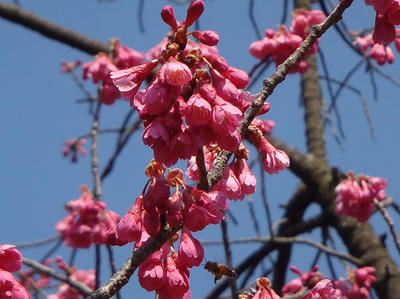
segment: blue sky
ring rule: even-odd
[[[89,156],[81,158],[77,164],[72,164],[60,155],[63,141],[89,132],[91,120],[84,105],[75,103],[84,96],[70,77],[60,72],[60,62],[78,59],[89,61],[92,57],[16,25],[0,19],[0,34],[3,38],[0,54],[0,79],[2,83],[2,98],[0,102],[0,135],[2,142],[0,149],[0,185],[1,195],[0,224],[3,228],[0,237],[0,243],[17,243],[42,239],[55,234],[54,225],[66,215],[63,206],[64,202],[80,197],[80,184],[92,184]],[[396,198],[400,193],[397,156],[400,150],[399,89],[393,84],[378,77],[379,93],[378,101],[374,101],[369,78],[361,68],[350,82],[364,93],[367,99],[377,138],[375,143],[371,138],[359,98],[349,91],[343,91],[337,103],[345,130],[344,151],[339,150],[327,128],[328,161],[342,170],[384,177],[390,182],[386,193]],[[169,28],[159,18],[160,9],[168,2],[159,0],[145,1],[143,20],[146,33],[139,33],[137,17],[137,2],[118,0],[108,2],[55,0],[21,1],[24,8],[62,25],[104,42],[113,37],[119,37],[122,43],[140,51],[147,51],[161,40]],[[248,54],[249,43],[257,40],[247,15],[247,1],[236,1],[210,0],[200,21],[200,28],[214,30],[220,33],[220,53],[233,66],[247,70],[258,61]],[[121,155],[111,176],[104,181],[103,188],[104,198],[109,208],[121,214],[125,213],[142,189],[146,181],[143,170],[152,157],[152,151],[141,143],[141,132],[137,132]],[[305,151],[303,111],[299,104],[299,75],[292,75],[277,88],[269,99],[273,107],[266,117],[276,122],[275,136]],[[345,47],[331,29],[321,40],[320,45],[324,52],[332,76],[341,80],[360,58]],[[288,199],[298,181],[288,170],[277,175],[266,177],[268,194],[275,222],[283,211],[278,207]],[[280,1],[260,1],[255,1],[255,15],[260,29],[275,28],[281,17]],[[374,11],[362,3],[356,3],[345,14],[344,19],[353,30],[373,27]],[[233,202],[231,206],[232,212],[240,221],[238,226],[229,225],[231,238],[254,236],[246,202]],[[118,127],[129,108],[127,102],[121,101],[110,107],[104,107],[101,117],[101,128]],[[201,268],[192,270],[191,283],[194,298],[202,298],[213,285],[213,278]],[[100,166],[104,166],[115,145],[115,135],[100,135]],[[311,258],[314,254],[299,245],[294,252],[293,261],[306,271],[310,261],[304,259],[305,251]],[[78,251],[77,264],[84,269],[93,267],[93,249]],[[233,249],[235,265],[245,256],[258,245],[234,245]],[[222,247],[206,247],[206,260],[224,262],[224,255]],[[269,232],[258,192],[253,198],[264,234]],[[195,236],[201,239],[220,239],[220,226],[213,226]],[[134,277],[124,294],[134,294],[143,298],[152,298],[154,293],[142,293]],[[122,264],[131,249],[128,245],[115,250],[117,265]],[[399,78],[399,56],[396,52],[395,63],[382,69]],[[23,251],[27,257],[40,258],[44,248]],[[184,19],[186,7],[174,5],[178,19]],[[387,231],[386,225],[374,216],[377,232]],[[64,247],[58,253],[68,258],[70,250]],[[325,84],[322,82],[325,101],[329,99]],[[251,91],[255,92],[262,86],[259,81]],[[311,216],[318,209],[312,209],[307,215]],[[87,87],[94,91],[95,87],[88,83]],[[104,269],[103,281],[109,273]],[[259,169],[255,169],[255,174],[259,176]]]

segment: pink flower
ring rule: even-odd
[[[30,295],[26,289],[16,280],[10,272],[0,269],[0,298],[9,299],[31,299]]]
[[[336,213],[340,215],[345,215],[353,217],[357,219],[361,222],[367,221],[372,213],[375,209],[375,206],[373,202],[374,198],[375,198],[381,201],[386,197],[384,190],[387,184],[386,180],[382,178],[376,178],[368,176],[361,176],[355,177],[353,173],[349,171],[348,178],[340,183],[335,189],[337,195],[336,198]]]
[[[204,10],[204,5],[203,0],[194,0],[196,1],[192,1],[187,11],[187,15],[185,20],[184,22],[186,27],[189,27],[200,17]]]
[[[94,202],[92,194],[87,186],[84,185],[81,187],[82,195],[79,199],[71,201],[66,204],[66,208],[70,216],[68,216],[56,224],[56,229],[64,238],[64,242],[68,245],[75,248],[88,248],[92,243],[99,244],[105,244],[107,241],[107,231],[112,228],[113,228],[120,218],[116,213],[106,209],[106,203],[98,201]]]
[[[376,280],[375,273],[375,268],[373,267],[367,267],[369,266],[360,268],[354,270],[354,275],[356,282],[359,286],[364,286],[368,289],[371,289],[373,283],[375,283],[377,279]]]
[[[124,70],[115,71],[111,72],[111,76],[110,76],[113,81],[115,85],[119,90],[121,92],[130,99],[131,105],[132,107],[133,103],[133,98],[137,92],[141,84],[154,68],[158,65],[158,61],[155,60],[148,63],[137,66],[132,67]]]
[[[190,268],[194,266],[199,266],[204,258],[204,250],[201,244],[198,240],[193,237],[189,230],[185,227],[183,227],[179,246],[178,255],[178,263],[183,266]]]
[[[392,64],[394,60],[394,54],[390,47],[379,44],[375,44],[371,49],[369,53],[369,55],[371,58],[376,60],[379,65],[383,65],[387,62],[390,64]]]
[[[73,268],[69,268],[73,271],[70,277],[71,280],[78,281],[84,284],[93,290],[95,286],[95,270],[91,269],[92,270],[77,270]],[[78,299],[82,298],[81,294],[74,288],[69,285],[65,283],[61,283],[58,292],[54,294],[48,296],[49,299]]]
[[[105,53],[100,53],[95,57],[95,61],[93,61],[86,63],[82,66],[83,72],[83,79],[85,80],[89,78],[91,78],[93,82],[94,83],[98,83],[100,81],[105,81],[109,80],[109,76],[111,72],[115,71],[119,70],[118,69],[112,62]]]
[[[146,261],[139,266],[138,274],[139,280],[141,286],[148,291],[156,290],[160,288],[165,284],[166,278],[165,269],[161,259],[155,258],[151,258],[151,255]]]
[[[373,39],[375,43],[382,44],[388,44],[394,40],[395,36],[395,27],[390,21],[387,14],[378,14],[377,12],[375,20],[375,26],[373,34]]]
[[[340,290],[335,288],[335,287],[331,280],[327,279],[323,279],[318,282],[311,290],[308,294],[300,298],[305,299],[341,299],[343,298]]]
[[[210,31],[195,31],[191,34],[202,43],[208,46],[214,46],[218,44],[219,40],[219,36],[217,32],[209,30]]]
[[[183,267],[182,269],[175,261],[175,256],[167,255],[165,262],[165,268],[166,270],[165,275],[166,280],[162,288],[158,289],[157,292],[160,298],[183,298],[184,294],[189,290],[189,283],[188,276],[189,272]]]
[[[192,74],[191,71],[187,65],[176,60],[175,58],[171,57],[163,66],[160,71],[160,72],[167,83],[173,86],[178,86],[182,87],[188,83],[192,78]]]
[[[273,36],[269,37],[266,37],[261,40],[253,42],[250,46],[249,49],[250,54],[256,58],[263,60],[269,55],[273,53],[276,49],[276,42],[274,38],[273,40]]]
[[[237,128],[241,122],[242,118],[242,113],[237,107],[226,101],[221,98],[217,97],[212,113],[212,119],[211,126],[215,132],[221,135],[228,135],[232,134]]]
[[[285,152],[277,149],[264,138],[261,140],[261,145],[259,149],[262,155],[262,161],[263,167],[266,172],[270,174],[278,173],[279,171],[283,170],[291,164],[289,158]]]
[[[255,176],[251,171],[247,164],[247,163],[246,159],[238,159],[234,162],[230,166],[238,180],[241,188],[240,187],[241,192],[239,196],[239,198],[243,199],[245,195],[249,195],[255,193],[257,181]]]
[[[64,141],[64,149],[62,150],[62,154],[66,157],[70,155],[71,157],[71,162],[77,162],[78,158],[78,153],[83,156],[86,154],[86,150],[82,147],[86,144],[86,139],[82,138],[78,139],[74,138],[69,140]]]
[[[257,286],[257,290],[252,299],[280,299],[282,298],[278,295],[276,293],[272,288],[269,279],[265,277],[261,277],[256,280]]]
[[[223,211],[225,211],[228,205],[225,194],[221,192],[216,191],[212,191],[207,193],[194,187],[190,193],[185,190],[183,193],[183,200],[185,204],[184,211],[184,225],[191,231],[197,231],[201,230],[210,223],[217,224],[225,217]]]
[[[164,6],[161,12],[161,16],[164,22],[170,26],[173,31],[174,29],[174,32],[177,28],[178,27],[177,22],[173,8],[171,6],[167,5],[168,6]]]
[[[11,272],[15,272],[19,270],[21,268],[22,264],[21,254],[16,248],[14,245],[6,244],[2,244],[4,245],[0,245],[0,268],[7,271]]]
[[[118,39],[112,39],[111,43],[113,44],[114,48],[115,62],[118,67],[118,68],[123,69],[139,65],[143,63],[145,58],[143,53],[134,50],[128,47],[121,45],[120,40]]]
[[[226,71],[222,73],[223,76],[229,80],[234,84],[236,88],[241,89],[245,88],[248,84],[249,82],[249,78],[248,74],[244,71],[233,67],[229,67]]]
[[[193,94],[189,99],[186,105],[184,115],[185,113],[185,119],[188,125],[204,125],[208,123],[211,119],[212,109],[211,105],[203,98],[202,98],[200,94]]]

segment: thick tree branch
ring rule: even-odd
[[[87,53],[93,55],[97,54],[99,52],[108,52],[110,48],[108,45],[96,40],[87,37],[81,34],[56,24],[23,9],[16,5],[8,4],[0,1],[0,17],[21,25],[32,30],[36,31],[45,36],[63,43]]]

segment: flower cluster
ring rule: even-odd
[[[75,163],[78,159],[78,153],[83,156],[86,154],[86,150],[82,147],[86,144],[86,139],[82,138],[78,139],[74,138],[69,140],[64,141],[64,147],[62,151],[63,156],[66,157],[71,156],[71,162]]]
[[[375,43],[384,44],[388,44],[394,40],[396,34],[395,25],[400,25],[400,3],[396,0],[365,0],[366,4],[373,6],[374,10],[376,11],[375,26],[373,34],[373,39]]]
[[[340,215],[345,215],[353,217],[357,219],[361,222],[364,222],[368,220],[371,214],[375,209],[374,199],[381,201],[385,199],[386,195],[384,189],[388,183],[384,178],[365,176],[367,175],[360,175],[355,177],[353,172],[349,172],[346,180],[342,181],[335,189],[337,194],[336,201],[336,213]]]
[[[174,249],[173,245],[179,238],[178,234],[170,240],[158,251],[154,253],[139,267],[138,276],[142,287],[149,291],[155,290],[160,298],[182,298],[189,293],[189,279],[190,268],[200,264],[204,256],[204,251],[199,241],[192,236],[191,232],[199,231],[209,224],[218,224],[224,217],[224,212],[228,205],[226,196],[222,193],[217,191],[205,192],[185,184],[182,171],[178,169],[170,169],[167,175],[161,163],[153,160],[146,169],[146,174],[150,179],[147,189],[137,199],[126,215],[120,220],[114,229],[108,231],[108,244],[117,245],[123,245],[129,242],[135,242],[135,248],[142,246],[150,236],[154,236],[159,233],[163,219],[172,227],[182,227],[178,249]],[[174,188],[171,195],[171,188]]]
[[[80,282],[84,284],[93,290],[95,287],[95,269],[87,270],[79,270],[74,267],[70,267],[63,261],[62,257],[59,256],[56,258],[57,266],[67,274],[70,280]],[[49,299],[81,299],[82,296],[77,290],[66,283],[61,283],[58,291],[56,294],[52,294],[47,297]]]
[[[271,59],[275,64],[277,66],[284,62],[299,46],[307,36],[312,26],[321,22],[326,17],[322,11],[314,10],[310,11],[302,9],[294,10],[291,26],[289,32],[285,25],[278,26],[277,33],[270,29],[265,30],[265,37],[261,40],[251,43],[249,50],[251,55],[262,60]],[[302,73],[308,69],[308,65],[307,61],[303,59],[291,71],[291,73],[299,72]],[[318,51],[318,41],[311,48],[307,55],[314,54]]]
[[[100,201],[95,202],[92,194],[87,186],[81,186],[82,196],[79,198],[66,203],[66,209],[69,214],[68,216],[57,223],[55,228],[62,236],[66,244],[74,248],[88,248],[92,243],[99,244],[104,244],[106,241],[106,232],[116,224],[120,219],[119,215],[111,211],[106,209],[106,205],[104,202]]]
[[[365,299],[369,298],[369,291],[376,280],[375,275],[374,277],[375,268],[371,267],[365,267],[352,270],[347,270],[348,275],[347,279],[332,280],[324,278],[321,273],[317,272],[319,266],[315,266],[310,272],[305,273],[301,273],[297,267],[293,266],[292,265],[291,270],[300,276],[299,277],[286,284],[282,289],[283,297],[278,296],[272,288],[268,278],[262,277],[257,279],[257,289],[250,292],[245,292],[239,295],[239,299],[255,299],[264,298],[279,299],[293,296],[305,289],[310,291],[299,299]]]
[[[298,292],[304,287],[308,287],[310,289],[314,287],[323,277],[321,273],[316,271],[320,268],[316,264],[309,272],[303,273],[295,266],[290,266],[290,270],[296,274],[300,276],[299,277],[291,281],[283,286],[282,291],[282,292],[284,296],[297,293]]]
[[[374,275],[375,271],[375,267],[365,267],[352,270],[348,269],[346,274],[348,275],[347,280],[341,279],[333,282],[335,288],[340,290],[341,296],[340,298],[347,299],[365,299],[369,298],[370,294],[369,292],[372,286],[372,284],[376,282],[376,278]]]
[[[394,54],[390,46],[382,44],[375,43],[373,40],[372,33],[365,36],[357,36],[354,41],[353,44],[359,49],[362,54],[365,54],[370,47],[368,55],[371,59],[375,59],[379,65],[384,65],[386,62],[390,64],[394,63]],[[400,52],[400,38],[395,38],[395,43],[397,51]]]
[[[18,282],[10,272],[14,272],[19,271],[22,265],[21,253],[13,245],[7,244],[2,244],[0,247],[0,298],[30,299],[30,295],[26,289]]]
[[[111,42],[113,50],[109,57],[106,53],[101,53],[96,56],[95,61],[87,62],[82,66],[83,72],[83,79],[85,80],[91,78],[94,84],[101,82],[99,90],[99,97],[102,102],[108,105],[112,104],[119,98],[121,98],[121,94],[117,88],[114,85],[110,77],[111,72],[141,64],[144,60],[144,54],[122,45],[118,39],[113,39]]]
[[[280,299],[282,298],[278,295],[276,293],[272,288],[269,279],[265,277],[261,277],[256,280],[256,285],[257,289],[252,293],[246,291],[240,294],[239,297],[241,299],[260,299],[264,298],[273,299]]]
[[[172,28],[168,39],[164,39],[157,47],[149,51],[148,58],[154,58],[150,62],[124,70],[111,72],[111,77],[121,93],[130,100],[131,104],[138,110],[140,116],[144,121],[145,128],[142,141],[153,149],[155,159],[170,167],[180,159],[189,159],[197,154],[199,148],[205,146],[216,145],[221,149],[235,152],[239,148],[242,138],[237,128],[242,120],[243,114],[254,98],[251,94],[242,90],[247,86],[249,79],[247,73],[231,66],[212,47],[218,43],[219,38],[217,33],[213,31],[200,31],[188,32],[188,28],[199,18],[203,11],[204,7],[203,1],[197,0],[191,3],[184,22],[177,22],[171,6],[164,7],[161,13],[163,20]],[[158,64],[162,64],[161,68],[157,71],[151,83],[144,89],[139,91],[140,86],[146,77],[156,68]],[[190,35],[200,42],[199,46],[193,47],[194,42],[189,39]],[[265,113],[270,105],[266,104],[260,113]]]

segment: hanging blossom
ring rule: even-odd
[[[69,140],[64,141],[64,147],[62,151],[62,155],[65,157],[71,156],[71,162],[75,163],[76,162],[78,161],[78,153],[82,156],[86,155],[86,151],[83,146],[86,144],[86,139],[82,138],[78,139],[74,138]]]
[[[204,256],[204,249],[191,233],[205,229],[207,225],[220,223],[224,218],[224,212],[228,206],[228,199],[243,199],[245,195],[254,193],[256,188],[256,180],[247,163],[249,152],[242,142],[242,138],[237,128],[242,123],[243,114],[250,106],[256,96],[242,90],[249,84],[249,78],[246,72],[231,66],[218,53],[215,47],[219,39],[218,34],[213,31],[201,31],[189,32],[188,29],[200,16],[205,8],[202,0],[191,1],[184,22],[177,22],[172,6],[165,6],[161,13],[162,20],[172,28],[168,38],[147,53],[149,62],[126,69],[111,72],[111,77],[122,96],[126,97],[138,112],[145,126],[142,138],[144,143],[153,149],[155,158],[147,167],[145,173],[149,180],[144,189],[124,217],[106,233],[107,244],[122,246],[133,241],[135,249],[141,247],[150,236],[158,235],[164,223],[181,230],[140,266],[138,273],[140,285],[148,291],[155,291],[159,298],[190,298],[189,279],[190,269],[200,264]],[[232,151],[235,156],[232,162],[226,167],[221,181],[206,192],[190,185],[185,182],[182,170],[175,168],[165,168],[173,165],[180,159],[189,160],[187,176],[194,181],[199,181],[199,172],[196,157],[204,156],[206,170],[210,170],[216,157],[222,150]],[[272,121],[263,121],[257,118],[253,122],[254,129],[262,135],[270,133],[274,125]],[[278,172],[286,162],[278,163],[275,158],[275,148],[263,149],[265,155],[269,154],[274,157],[273,162],[268,162],[270,173]],[[146,88],[140,90],[141,85],[148,75],[156,70],[153,79]],[[270,103],[265,103],[258,115],[266,113],[270,108]],[[198,155],[199,151],[203,151],[203,155]],[[191,37],[199,42],[192,42]],[[247,134],[244,138],[251,139]]]
[[[84,80],[91,79],[94,84],[99,83],[99,98],[104,104],[111,105],[118,99],[122,97],[121,93],[114,85],[110,76],[110,72],[139,65],[144,62],[145,57],[143,53],[134,50],[128,47],[121,45],[119,39],[112,39],[111,41],[112,51],[110,55],[104,53],[100,53],[95,56],[95,60],[90,62],[85,63],[82,67]]]
[[[224,216],[224,212],[228,205],[227,200],[223,193],[213,191],[208,193],[186,185],[182,170],[175,168],[166,173],[162,163],[153,160],[146,169],[145,173],[150,178],[147,188],[137,199],[126,215],[118,222],[116,226],[107,232],[108,244],[121,246],[129,242],[135,242],[134,248],[138,248],[144,244],[150,236],[155,236],[160,232],[162,216],[171,227],[183,226],[179,236],[178,233],[162,246],[162,248],[151,255],[140,266],[138,270],[139,281],[142,287],[149,291],[155,291],[159,298],[190,298],[189,281],[190,268],[201,265],[204,255],[204,249],[198,240],[194,238],[191,232],[200,230],[210,223],[215,224],[220,223]],[[179,240],[179,244],[175,248],[173,244]]]
[[[65,272],[68,276],[70,280],[80,282],[84,284],[91,289],[95,288],[95,269],[85,270],[79,270],[74,267],[71,267],[66,264],[62,258],[63,257],[57,256],[56,260],[58,268]],[[73,287],[66,283],[61,283],[58,290],[57,294],[51,294],[46,298],[51,299],[80,299],[84,297]]]
[[[140,116],[144,121],[145,128],[142,141],[153,149],[155,159],[170,167],[180,159],[189,159],[197,154],[198,150],[203,146],[216,145],[223,150],[236,151],[239,147],[242,139],[237,129],[242,120],[243,114],[250,105],[254,97],[249,93],[242,90],[248,85],[249,79],[247,73],[229,65],[223,57],[219,56],[215,46],[219,40],[218,34],[213,31],[200,31],[188,32],[188,29],[204,10],[204,5],[202,1],[194,1],[188,9],[185,21],[178,23],[171,6],[165,6],[160,15],[171,28],[170,36],[146,54],[147,58],[153,58],[150,62],[127,69],[112,72],[111,77],[121,93],[130,100],[131,104],[138,110]],[[149,74],[156,68],[158,64],[162,64],[151,82],[145,89],[139,90],[142,83]],[[260,114],[267,112],[269,105],[265,104]],[[192,41],[190,37],[197,39],[200,43]]]
[[[400,25],[400,5],[399,1],[395,0],[366,0],[365,3],[373,7],[376,12],[374,32],[373,33],[373,39],[375,43],[384,44],[388,44],[392,42],[395,38],[396,32],[395,25]],[[341,0],[339,1],[345,1]]]
[[[277,67],[286,60],[300,45],[307,36],[312,26],[318,24],[326,17],[322,11],[314,10],[309,11],[302,9],[298,9],[293,12],[293,19],[289,30],[283,25],[278,26],[278,30],[275,32],[271,29],[267,29],[265,32],[265,37],[261,40],[253,42],[250,46],[249,50],[251,55],[261,60],[271,59]],[[289,73],[294,73],[298,72],[303,73],[307,70],[309,66],[306,60],[302,59]],[[306,55],[315,54],[318,50],[318,40],[310,49]]]
[[[370,58],[375,60],[379,65],[383,65],[386,63],[392,64],[394,61],[394,54],[390,46],[382,44],[375,43],[373,40],[372,33],[365,36],[359,35],[358,37],[356,32],[352,35],[356,35],[355,39],[353,43],[359,50],[363,54],[367,54]],[[395,44],[398,52],[400,52],[400,42],[399,44],[400,39],[396,37]]]
[[[74,248],[88,248],[92,243],[99,244],[104,244],[106,241],[106,232],[115,225],[120,218],[118,214],[106,209],[106,204],[101,201],[95,201],[87,185],[81,185],[82,196],[79,198],[66,203],[65,207],[69,215],[56,224],[55,228],[62,236],[66,244]]]
[[[309,272],[303,273],[295,266],[290,266],[290,270],[296,274],[300,276],[299,277],[291,281],[283,286],[282,291],[283,295],[285,296],[293,294],[295,294],[300,291],[303,287],[306,287],[310,289],[314,287],[319,281],[323,279],[322,273],[318,272],[319,265],[315,265]]]
[[[363,175],[355,176],[353,172],[349,172],[346,180],[342,181],[335,189],[336,195],[336,213],[340,215],[346,215],[358,219],[358,221],[363,222],[367,221],[372,213],[376,208],[373,200],[376,199],[380,201],[384,200],[386,198],[385,189],[387,182],[384,178],[374,177]]]
[[[14,245],[6,244],[2,244],[0,247],[0,298],[30,299],[30,295],[26,289],[18,282],[10,272],[14,272],[19,271],[22,265],[22,261],[21,254]]]

